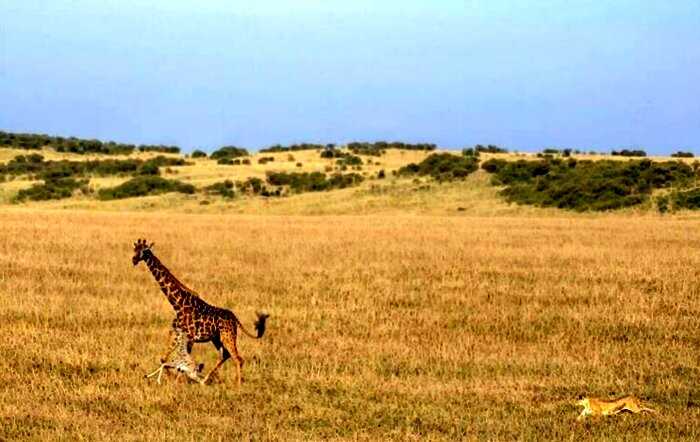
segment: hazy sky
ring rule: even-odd
[[[700,153],[700,0],[566,0],[284,1],[217,1],[58,1],[0,0],[0,130],[47,133],[138,143],[164,143],[209,150],[228,143],[255,149],[276,143],[393,140],[428,142],[455,148],[476,144],[498,144],[512,149],[533,150],[554,146],[606,150],[623,147],[646,148],[649,153],[661,153],[684,149]]]

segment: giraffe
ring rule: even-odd
[[[171,329],[171,348],[161,360],[161,365],[153,372],[144,376],[146,378],[150,378],[157,375],[157,383],[160,384],[163,373],[169,369],[178,369],[178,374],[177,378],[178,380],[183,372],[191,379],[199,381],[199,375],[203,368],[204,364],[197,365],[191,355],[192,344],[186,333],[176,333]]]
[[[258,318],[254,325],[257,333],[253,334],[247,331],[235,315],[229,310],[210,305],[182,283],[165,267],[152,251],[154,244],[148,244],[143,238],[134,243],[134,255],[131,262],[136,266],[143,260],[176,313],[171,332],[171,344],[161,360],[161,367],[151,374],[159,373],[159,380],[163,370],[170,368],[175,368],[184,373],[191,379],[205,385],[222,364],[233,355],[237,362],[237,372],[238,386],[242,381],[242,368],[244,360],[238,352],[236,341],[238,325],[250,338],[261,339],[266,327],[267,314],[257,313]],[[201,377],[189,355],[193,343],[212,342],[218,353],[218,362],[206,376]],[[178,352],[180,363],[173,363],[168,359],[173,352]]]

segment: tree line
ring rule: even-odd
[[[121,143],[110,141],[105,142],[95,139],[84,139],[73,137],[52,136],[43,134],[21,133],[16,133],[0,131],[0,147],[30,150],[38,150],[48,146],[59,152],[66,152],[80,154],[97,154],[120,155],[127,155],[136,151],[145,152],[159,152],[164,153],[179,154],[181,150],[178,146],[158,145],[140,145]]]

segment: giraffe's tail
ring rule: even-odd
[[[259,339],[262,338],[266,329],[266,321],[270,315],[265,313],[256,312],[257,316],[257,320],[255,321],[254,325],[257,335],[250,333],[243,325],[238,319],[237,321],[240,326],[242,331],[248,336],[255,339]]]

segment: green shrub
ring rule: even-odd
[[[336,158],[340,158],[347,154],[341,151],[334,148],[325,148],[321,151],[320,156],[322,158],[329,159]]]
[[[343,188],[357,185],[363,181],[363,177],[357,173],[343,174],[334,174],[328,179],[324,173],[318,172],[305,172],[301,173],[295,172],[268,172],[267,177],[267,181],[270,185],[279,186],[288,186],[293,192],[297,193],[329,190],[336,188]]]
[[[328,144],[324,145],[320,144],[304,143],[299,144],[295,144],[288,146],[282,146],[278,144],[268,147],[269,148],[260,149],[259,153],[289,152],[290,151],[315,150],[328,148],[332,148],[336,145],[332,144]]]
[[[679,151],[672,154],[671,153],[671,157],[678,158],[694,158],[694,154],[691,152],[690,152]]]
[[[474,146],[474,150],[477,152],[484,153],[507,153],[508,151],[507,149],[494,145],[483,146],[483,145],[478,144]]]
[[[206,187],[205,191],[210,194],[214,194],[219,195],[225,198],[229,198],[229,199],[234,197],[234,183],[230,180],[226,180],[222,182],[218,182]]]
[[[399,169],[397,174],[406,176],[411,175],[430,176],[437,180],[446,181],[462,179],[478,169],[478,159],[471,156],[459,156],[448,153],[434,153],[426,157],[420,164],[411,163]]]
[[[20,190],[13,200],[13,202],[20,202],[28,200],[39,201],[69,198],[76,189],[87,186],[88,180],[79,181],[71,178],[58,178],[35,184],[29,188]]]
[[[647,155],[645,151],[643,150],[633,150],[623,149],[619,151],[612,150],[611,155],[614,156],[636,157],[646,157]]]
[[[180,148],[176,146],[156,145],[139,145],[137,149],[141,152],[160,152],[174,154],[180,154]]]
[[[237,187],[242,191],[247,193],[258,194],[265,196],[271,196],[275,194],[275,192],[268,189],[262,179],[255,177],[248,177],[245,181],[241,181],[237,182]],[[279,192],[276,193],[279,195]]]
[[[191,157],[194,158],[206,158],[207,156],[206,152],[205,152],[201,150],[195,150],[191,153]]]
[[[336,161],[336,164],[342,166],[344,165],[349,167],[354,166],[362,165],[363,163],[362,159],[358,156],[349,154],[346,154]]]
[[[500,160],[490,160],[483,163],[482,168],[493,175],[493,184],[507,186],[500,192],[508,201],[545,207],[556,207],[580,211],[593,210],[610,210],[637,205],[647,200],[652,190],[673,185],[687,185],[694,177],[694,172],[691,167],[681,162],[654,162],[647,160],[624,162],[609,160],[596,161],[568,159],[546,159],[535,161],[522,160],[511,162]]]
[[[109,200],[159,194],[171,192],[176,192],[188,194],[194,193],[195,189],[193,185],[174,180],[170,180],[157,176],[148,175],[146,176],[139,176],[131,179],[117,186],[100,190],[98,195],[100,200]]]
[[[138,176],[139,175],[159,175],[160,173],[159,168],[155,162],[148,161],[141,165],[137,171]]]
[[[140,169],[145,168],[144,172],[153,173],[154,169],[161,166],[177,166],[190,164],[180,158],[171,158],[160,156],[145,161],[137,159],[115,160],[70,161],[66,160],[56,161],[44,161],[41,155],[32,154],[27,156],[18,156],[4,165],[0,165],[0,174],[17,175],[35,175],[43,180],[74,176],[83,176],[92,174],[102,176],[132,174],[139,173]]]
[[[431,143],[418,143],[414,144],[395,141],[394,142],[378,141],[373,143],[363,142],[352,142],[347,144],[348,149],[354,154],[365,155],[380,156],[384,154],[387,149],[413,150],[432,151],[436,149],[436,145]]]
[[[673,210],[680,210],[685,209],[692,210],[696,210],[700,209],[700,188],[696,188],[689,190],[672,192],[669,196],[669,208]]]
[[[235,146],[224,146],[213,152],[210,157],[213,159],[228,158],[244,157],[249,155],[248,151],[244,148],[240,148]]]

